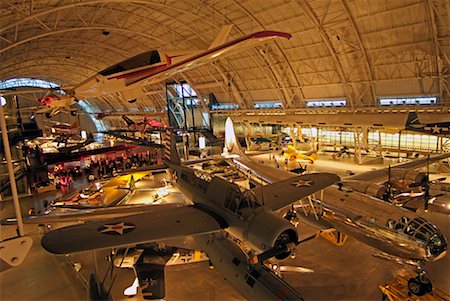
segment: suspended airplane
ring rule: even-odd
[[[70,153],[76,150],[78,150],[94,142],[95,142],[95,140],[92,134],[93,133],[89,133],[87,137],[84,141],[73,143],[66,143],[64,146],[60,147],[57,148],[58,152],[64,154]]]
[[[421,268],[424,262],[439,260],[446,255],[448,246],[446,239],[442,233],[437,227],[414,212],[397,206],[382,199],[385,191],[370,181],[377,177],[388,176],[388,169],[373,171],[352,177],[326,188],[319,194],[313,194],[306,199],[301,198],[284,216],[291,221],[298,220],[321,231],[330,231],[334,229],[378,250],[377,256],[418,266],[417,272],[418,276],[409,280],[409,288],[415,295],[422,295],[431,290],[431,282],[425,277]],[[254,161],[248,157],[241,151],[235,135],[232,121],[228,117],[225,128],[225,146],[223,155],[239,169],[256,181],[267,186],[263,186],[253,189],[256,195],[264,195],[264,199],[276,196],[281,192],[272,188],[273,183],[281,180],[288,181],[292,178],[292,174]],[[426,164],[426,160],[403,164],[404,168],[412,168]],[[450,154],[445,154],[429,159],[434,161],[441,160],[450,156]],[[299,184],[306,186],[313,185],[315,181],[305,181]],[[402,173],[408,173],[406,169]]]
[[[424,124],[420,122],[416,112],[409,112],[405,127],[406,130],[414,131],[427,134],[448,137],[450,136],[450,122],[441,122]]]
[[[135,145],[142,146],[147,146],[156,148],[160,148],[165,147],[156,141],[152,140],[152,138],[148,135],[136,135],[136,132],[133,132],[129,130],[109,130],[107,131],[101,132],[102,134],[106,134],[119,139],[120,140],[124,140],[128,143]]]
[[[129,130],[134,131],[138,131],[142,133],[154,131],[160,131],[165,129],[166,127],[164,124],[158,121],[150,119],[148,119],[144,117],[143,121],[137,122],[134,121],[125,115],[122,115],[122,119],[126,122],[127,125]]]
[[[46,125],[45,128],[53,135],[62,135],[70,137],[71,136],[76,135],[79,128],[78,122],[76,120],[75,122],[71,124],[59,122],[50,122],[49,124],[51,125]],[[48,123],[50,120],[47,120]]]
[[[142,87],[160,82],[172,77],[176,74],[190,70],[212,62],[224,57],[253,48],[265,42],[276,39],[290,39],[292,35],[288,33],[273,31],[261,31],[227,42],[226,41],[232,27],[231,24],[223,27],[207,49],[199,50],[174,50],[170,51],[158,50],[147,51],[105,69],[92,76],[74,87],[60,88],[65,90],[66,96],[61,98],[53,97],[49,95],[45,96],[40,102],[46,106],[38,113],[45,113],[48,118],[62,111],[68,111],[73,114],[70,105],[75,104],[77,100],[85,98],[102,96],[117,93],[121,94],[122,99],[131,103],[144,96]],[[19,93],[4,89],[0,94],[6,95]]]
[[[302,300],[301,296],[261,263],[250,264],[250,256],[241,249],[240,244],[244,245],[262,260],[272,258],[283,259],[295,252],[295,247],[301,243],[297,230],[290,222],[273,212],[339,181],[339,177],[333,174],[323,173],[298,176],[270,185],[271,191],[276,193],[263,194],[243,189],[232,183],[199,170],[182,165],[177,153],[174,139],[170,136],[166,152],[169,169],[173,177],[173,182],[193,205],[167,209],[161,209],[153,213],[151,209],[144,213],[125,216],[113,219],[62,228],[46,233],[42,239],[41,244],[48,251],[55,254],[64,254],[99,249],[104,249],[165,240],[192,235],[202,251],[204,251],[217,270],[247,299],[268,300],[278,299],[289,300]]]
[[[57,131],[66,132],[70,132],[79,127],[79,125],[77,121],[76,121],[71,124],[63,122],[59,122],[47,120],[43,122],[45,122],[49,124],[47,127],[55,129]],[[58,132],[55,133],[59,134]]]
[[[29,98],[38,102],[39,102],[40,106],[25,107],[17,110],[20,111],[30,111],[34,114],[45,114],[46,118],[50,118],[61,112],[68,113],[75,117],[78,113],[78,108],[72,108],[71,106],[77,103],[77,99],[75,97],[68,95],[60,88],[49,88],[27,89],[20,89],[10,88],[12,89],[0,90],[0,95],[24,95],[24,98]],[[33,97],[26,96],[31,94]],[[37,97],[39,94],[44,96]]]
[[[98,120],[101,120],[111,115],[113,113],[111,112],[102,112],[95,114],[95,118]]]
[[[38,98],[38,102],[43,106],[38,108],[33,112],[39,114],[44,113],[47,118],[51,118],[61,112],[69,113],[73,116],[77,116],[78,109],[72,108],[70,107],[78,102],[74,97],[70,97],[63,95],[49,94],[42,97]]]

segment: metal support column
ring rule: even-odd
[[[6,123],[3,106],[0,103],[0,125],[2,136],[4,151],[6,160],[11,189],[12,195],[17,221],[18,226],[19,236],[24,236],[23,222],[22,217],[20,205],[18,195],[17,188],[12,160],[11,152],[9,142]]]

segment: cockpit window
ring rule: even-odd
[[[394,220],[390,219],[389,219],[387,223],[387,225],[390,229],[394,229],[394,227],[396,222]]]
[[[395,226],[395,230],[402,231],[409,236],[414,237],[422,241],[428,241],[434,234],[438,232],[438,229],[423,218],[415,218],[409,221],[406,225],[402,222],[408,219],[403,217],[399,221]]]
[[[404,231],[404,233],[408,234],[409,235],[413,235],[415,232],[421,225],[415,218],[414,220],[410,221],[406,227]]]
[[[396,230],[399,232],[402,232],[406,225],[402,223],[398,222],[397,224],[396,222],[395,229]]]
[[[407,217],[401,217],[400,220],[400,222],[404,224],[408,224],[409,220]]]
[[[150,56],[150,64],[154,64],[162,62],[161,61],[160,56],[158,51],[154,50],[155,51],[151,51]]]
[[[249,190],[242,190],[242,187],[233,187],[228,190],[225,200],[224,206],[230,210],[239,214],[242,212],[238,211],[245,208],[253,208],[259,206],[256,198],[253,192]]]
[[[234,212],[237,210],[241,202],[242,194],[239,190],[234,187],[230,187],[227,192],[225,199],[225,201],[224,206],[228,209]]]
[[[242,198],[238,209],[242,209],[250,207],[249,201],[245,198]]]
[[[159,63],[161,62],[160,56],[158,51],[153,50],[148,52],[143,53],[131,58],[123,61],[115,65],[103,70],[99,72],[101,75],[106,76],[125,71],[148,65]]]

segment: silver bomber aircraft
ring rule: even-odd
[[[379,185],[372,185],[369,179],[388,178],[388,168],[358,175],[326,188],[319,193],[297,202],[285,216],[288,219],[297,219],[321,231],[329,231],[334,229],[378,250],[378,256],[399,262],[412,264],[418,267],[418,276],[409,280],[409,288],[415,295],[422,295],[432,288],[429,281],[424,275],[421,267],[424,262],[439,260],[446,255],[448,245],[445,237],[437,227],[414,212],[383,200],[382,196],[385,191]],[[295,175],[257,162],[248,157],[241,150],[236,138],[232,121],[228,117],[225,128],[225,144],[223,156],[237,168],[264,186],[253,189],[255,195],[263,195],[267,199],[279,193],[271,188],[271,184],[282,179],[290,179]],[[403,169],[398,169],[398,173],[407,174],[407,168],[412,168],[449,157],[450,153],[427,159],[403,164]]]
[[[281,279],[260,262],[266,259],[273,258],[281,260],[295,252],[295,247],[307,239],[300,240],[297,230],[289,221],[274,213],[300,199],[317,192],[339,181],[339,177],[330,173],[320,173],[296,176],[273,183],[264,191],[247,190],[225,180],[207,173],[182,165],[178,156],[174,139],[170,134],[166,144],[166,160],[173,177],[173,182],[192,203],[190,206],[176,207],[171,206],[164,210],[164,205],[160,205],[157,210],[148,209],[144,212],[62,228],[48,232],[43,237],[41,243],[46,250],[55,254],[61,254],[119,247],[193,236],[200,249],[206,253],[209,259],[219,272],[246,298],[252,300],[302,300],[301,296]],[[245,250],[252,250],[250,255],[241,249],[241,245],[245,245]],[[252,262],[250,258],[259,258],[259,262]]]

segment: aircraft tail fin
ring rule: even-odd
[[[234,127],[232,119],[229,116],[226,120],[225,127],[225,139],[224,154],[227,155],[234,155],[245,156],[244,152],[242,151],[234,130]]]
[[[414,124],[420,124],[420,122],[416,112],[409,112],[408,117],[406,123],[406,127],[407,129],[409,125]]]
[[[122,119],[125,121],[128,126],[132,126],[131,125],[135,124],[135,122],[125,115],[122,115]]]
[[[222,28],[219,32],[216,37],[213,41],[208,48],[208,50],[216,47],[225,43],[233,25],[226,25],[222,27]]]
[[[171,164],[180,165],[181,161],[177,150],[175,137],[172,129],[171,128],[167,128],[165,134],[165,139],[164,144],[165,148],[164,155],[164,159],[163,159],[166,164]]]

